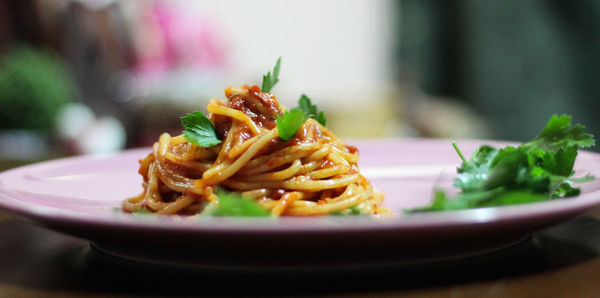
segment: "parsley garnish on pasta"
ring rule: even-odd
[[[274,86],[279,80],[278,78],[280,70],[281,62],[281,56],[277,61],[275,66],[272,72],[268,72],[267,74],[263,76],[263,80],[262,84],[261,91],[266,93],[271,92],[271,90]]]
[[[199,111],[196,111],[181,118],[182,125],[185,129],[183,133],[187,141],[192,143],[201,147],[210,147],[222,143],[216,133],[215,127],[211,121]]]

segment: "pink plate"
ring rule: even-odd
[[[397,212],[393,218],[379,219],[363,216],[331,216],[300,218],[277,218],[187,217],[126,214],[119,211],[121,200],[141,192],[141,177],[138,173],[138,160],[150,152],[149,148],[131,150],[111,155],[74,157],[50,161],[10,170],[0,174],[0,208],[51,229],[88,239],[98,248],[109,253],[137,259],[222,268],[286,268],[324,266],[370,265],[411,262],[470,255],[508,246],[528,237],[534,231],[570,219],[600,204],[600,179],[582,185],[582,194],[577,197],[522,205],[417,214],[404,214],[402,209],[426,205],[430,201],[433,187],[444,183],[442,177],[452,175],[460,161],[448,140],[405,139],[395,140],[350,141],[359,148],[361,170],[375,186],[386,193],[385,205]],[[576,176],[600,173],[600,154],[581,151],[576,164]],[[499,146],[498,142],[475,140],[457,142],[466,155],[483,143]]]

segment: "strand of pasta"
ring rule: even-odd
[[[291,206],[286,210],[288,214],[293,215],[310,215],[329,214],[333,212],[339,211],[350,208],[359,204],[364,201],[370,196],[370,192],[362,192],[354,195],[343,200],[330,203],[320,204],[316,204],[313,206]]]
[[[322,165],[325,162],[321,160],[316,160],[302,165],[300,170],[297,173],[297,175],[300,175],[308,173],[316,169]]]
[[[331,147],[325,144],[318,150],[314,152],[308,156],[303,159],[304,162],[309,162],[322,159],[323,158],[328,155],[331,150]]]
[[[184,196],[177,199],[173,202],[168,203],[161,208],[161,209],[156,212],[159,214],[174,214],[188,206],[192,204],[195,200],[193,197],[189,196]]]
[[[129,211],[133,211],[137,210],[141,208],[143,204],[145,196],[145,192],[142,192],[137,196],[130,198],[127,199],[123,201],[122,206],[123,209]]]
[[[156,211],[161,209],[164,205],[162,198],[159,192],[158,179],[156,168],[156,163],[152,163],[149,168],[148,181],[148,185],[145,198],[146,203],[152,210]]]
[[[193,187],[194,180],[186,177],[180,174],[173,171],[161,161],[155,163],[157,174],[160,179],[162,183],[166,184],[169,188],[178,192],[185,192],[189,190],[189,189]]]
[[[266,156],[262,156],[253,160],[247,164],[244,168],[240,170],[240,174],[259,174],[276,168],[298,159],[302,159],[312,153],[312,152],[321,146],[317,143],[309,143],[307,144],[301,144],[285,148],[272,154]]]
[[[250,182],[273,181],[279,181],[287,179],[293,176],[301,169],[302,165],[301,161],[298,159],[293,162],[291,166],[287,168],[280,171],[274,172],[255,175],[240,176],[235,178]]]
[[[229,159],[234,159],[238,156],[257,140],[260,138],[260,134],[255,136],[241,143],[240,145],[236,146],[229,151],[228,155]]]
[[[278,132],[275,128],[265,134],[249,147],[241,156],[228,166],[222,171],[218,172],[208,172],[211,170],[208,170],[204,173],[203,178],[195,181],[195,186],[200,188],[206,185],[214,185],[218,184],[223,181],[232,176],[249,161],[252,157],[256,155],[260,149],[262,149],[265,145],[278,136]]]
[[[229,117],[237,120],[243,123],[250,128],[255,135],[260,133],[260,129],[257,126],[246,114],[241,111],[220,105],[209,103],[207,106],[207,110],[212,113],[221,115]]]
[[[216,165],[218,165],[222,163],[227,160],[227,153],[232,147],[235,136],[237,132],[238,127],[238,123],[235,121],[233,121],[230,128],[229,132],[226,137],[224,141],[218,146],[220,146],[220,150],[216,159],[214,163]]]
[[[314,179],[320,179],[327,178],[339,175],[342,175],[348,172],[349,169],[350,168],[344,165],[336,165],[331,167],[319,170],[316,170],[308,173],[308,176]]]
[[[272,214],[276,216],[280,216],[286,209],[289,206],[295,201],[302,199],[303,195],[301,192],[289,192],[285,194],[277,201],[277,205],[271,210]]]
[[[346,160],[351,163],[355,164],[359,161],[358,160],[359,157],[357,153],[351,153],[347,152],[344,150],[342,150],[335,146],[332,146],[332,150],[336,153],[340,155]]]
[[[239,190],[250,190],[265,187],[265,188],[284,189],[294,190],[315,191],[343,187],[355,181],[359,178],[357,173],[352,175],[345,175],[338,178],[326,180],[313,180],[306,176],[297,176],[288,180],[280,181],[252,182],[239,181],[231,179],[230,180],[222,181],[222,184],[228,187]]]
[[[363,192],[357,192],[351,195],[345,195],[343,194],[335,198],[332,198],[333,202],[318,203],[310,201],[306,201],[298,199],[288,204],[286,210],[281,214],[292,215],[312,215],[329,214],[333,212],[344,210],[370,201],[372,193],[368,190]],[[257,201],[265,208],[272,211],[280,205],[279,200],[264,199]]]

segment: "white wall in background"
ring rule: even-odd
[[[202,15],[209,15],[222,25],[226,36],[231,65],[225,84],[238,85],[243,82],[260,84],[262,74],[271,69],[279,56],[283,57],[282,70],[279,83],[274,91],[285,105],[293,106],[301,93],[306,93],[316,101],[329,105],[347,100],[349,104],[357,104],[357,94],[371,94],[389,85],[392,48],[394,43],[393,24],[394,3],[389,0],[376,1],[360,0],[290,0],[286,1],[276,0],[224,0],[220,1],[181,1],[176,3]]]

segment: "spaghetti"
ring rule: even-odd
[[[139,173],[143,176],[143,191],[140,195],[123,201],[123,210],[130,212],[145,210],[159,214],[179,214],[188,215],[206,212],[208,205],[219,206],[219,197],[216,190],[220,187],[255,201],[274,216],[294,216],[356,213],[378,215],[390,215],[391,211],[381,206],[384,195],[373,188],[369,181],[360,174],[357,164],[359,154],[356,148],[345,144],[319,122],[310,118],[304,122],[294,137],[286,142],[279,138],[276,120],[285,110],[271,93],[261,92],[260,86],[244,86],[237,88],[230,87],[224,90],[227,100],[211,99],[207,107],[210,119],[222,141],[217,145],[205,148],[189,142],[184,135],[172,136],[164,132],[153,146],[153,151],[140,161]]]

